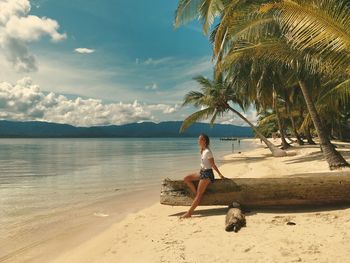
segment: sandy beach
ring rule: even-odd
[[[151,206],[135,213],[131,213],[124,219],[72,249],[55,258],[50,262],[209,262],[347,262],[350,255],[349,245],[350,239],[350,207],[335,207],[286,210],[263,209],[250,211],[246,214],[247,226],[237,233],[225,232],[224,224],[227,208],[223,206],[201,206],[197,208],[191,219],[180,220],[179,216],[189,208],[166,206],[156,203]],[[220,169],[225,176],[230,178],[241,177],[267,177],[292,176],[299,173],[325,172],[329,171],[327,164],[324,160],[318,146],[295,146],[289,149],[287,157],[279,158],[273,158],[267,149],[262,146],[249,152],[237,153],[226,156]],[[350,161],[350,145],[345,143],[336,143],[339,151]],[[286,225],[290,221],[296,225]]]

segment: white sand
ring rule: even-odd
[[[189,207],[174,207],[155,204],[143,210],[129,215],[122,221],[113,225],[107,230],[94,237],[77,247],[55,259],[54,262],[72,262],[76,263],[99,262],[217,262],[349,262],[350,254],[350,208],[339,207],[331,209],[315,210],[310,209],[285,211],[275,210],[255,210],[246,214],[247,226],[237,233],[225,232],[224,227],[226,207],[201,206],[197,208],[192,218],[181,220],[177,217],[186,211]],[[261,148],[246,153],[227,155],[225,163],[221,167],[222,173],[228,178],[241,177],[266,177],[289,176],[298,173],[328,171],[328,165],[323,159],[318,147],[303,146],[289,150],[289,156],[281,158],[272,158],[267,149]],[[350,144],[342,144],[343,148],[338,148],[350,162]],[[291,226],[285,224],[289,221],[293,221],[297,225]]]

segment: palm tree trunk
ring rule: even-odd
[[[328,135],[321,121],[313,101],[310,94],[305,80],[300,79],[299,82],[300,87],[304,96],[305,101],[311,117],[320,141],[320,145],[325,158],[327,161],[331,170],[336,169],[343,167],[349,167],[349,165],[339,152],[335,150],[334,146],[330,142]]]
[[[289,117],[291,122],[294,135],[296,138],[299,145],[304,145],[304,143],[301,138],[297,130],[294,118],[290,112],[290,104],[285,90],[284,98],[286,111],[286,112]]]
[[[306,135],[308,144],[312,145],[316,145],[317,144],[313,141],[311,133],[311,128],[309,125],[306,129]]]
[[[278,109],[277,102],[277,94],[274,87],[273,89],[273,94],[274,100],[273,105],[276,113],[277,121],[281,137],[282,147],[282,149],[286,149],[290,147],[290,144],[286,141],[285,137],[284,128],[283,126],[281,117]]]
[[[293,131],[299,145],[304,145],[304,143],[299,134],[296,127],[295,121],[293,116],[290,116],[290,118],[292,125]]]
[[[280,149],[270,142],[254,125],[239,112],[235,110],[235,109],[228,105],[228,108],[233,112],[236,114],[243,120],[253,129],[256,134],[266,145],[270,150],[272,153],[274,157],[282,157],[287,155],[287,154],[284,150]]]
[[[344,140],[342,128],[341,118],[339,116],[338,121],[338,138],[341,142],[342,141]]]

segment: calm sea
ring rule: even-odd
[[[2,228],[2,237],[20,230],[27,223],[49,214],[58,213],[62,209],[77,207],[85,205],[107,196],[122,194],[128,191],[145,188],[154,185],[160,185],[162,179],[168,177],[172,179],[182,179],[187,173],[199,170],[200,157],[196,138],[148,138],[116,139],[0,139],[0,224]],[[211,146],[215,159],[219,165],[223,156],[232,152],[232,141],[223,141],[213,138]],[[242,151],[255,147],[252,143],[246,141],[236,142],[234,144],[234,151]]]

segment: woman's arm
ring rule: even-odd
[[[217,167],[215,163],[214,158],[210,158],[208,159],[212,167],[219,175],[221,179],[226,179],[221,173]]]

